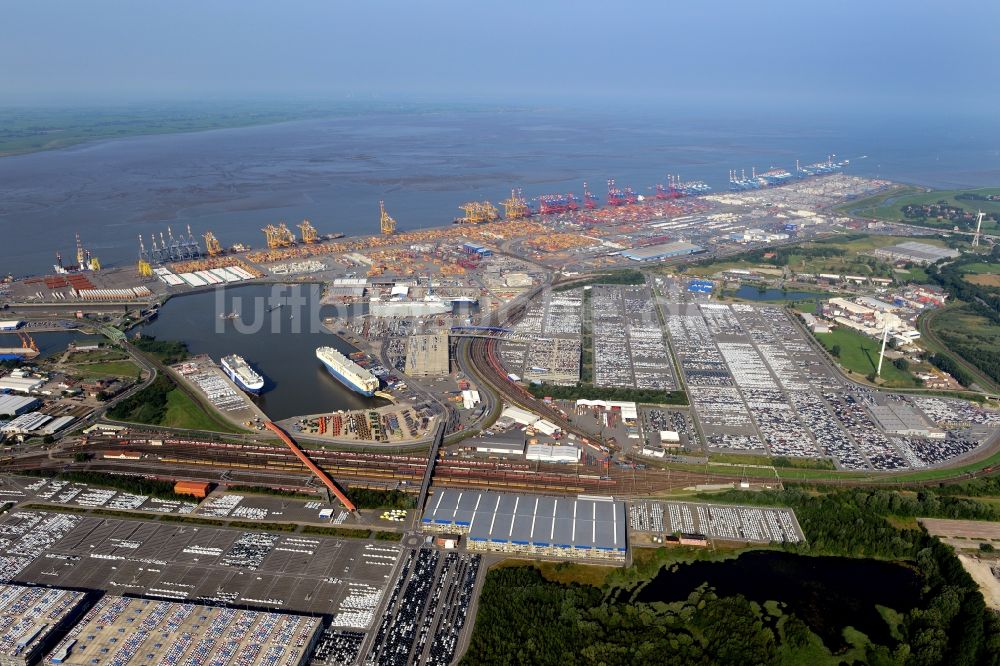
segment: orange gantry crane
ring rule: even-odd
[[[18,331],[17,334],[22,344],[22,348],[34,351],[34,352],[38,353],[39,349],[34,339],[27,333],[22,331]]]
[[[280,222],[278,226],[270,224],[267,225],[261,230],[265,233],[267,245],[269,249],[288,247],[294,244],[295,240],[294,234],[289,230],[284,222]]]
[[[512,189],[510,197],[500,203],[504,208],[504,218],[509,220],[529,218],[531,212],[527,202],[523,197],[520,189]]]
[[[380,230],[383,235],[390,235],[395,233],[397,224],[394,218],[389,215],[385,209],[384,205],[384,201],[380,200],[379,202],[380,210]]]
[[[300,230],[302,243],[307,244],[311,244],[317,242],[318,238],[318,231],[313,227],[308,219],[304,219],[299,225],[297,225]]]
[[[481,202],[468,202],[460,206],[461,210],[465,213],[463,217],[457,219],[458,222],[472,224],[495,221],[499,218],[499,214],[495,206],[488,201]]]
[[[204,237],[206,252],[210,257],[220,256],[223,252],[221,244],[211,231],[209,231],[204,234]]]
[[[276,434],[294,454],[332,493],[343,505],[347,510],[353,513],[357,513],[357,508],[346,496],[337,484],[322,470],[315,464],[308,457],[283,429],[271,421],[266,421],[265,426]]]

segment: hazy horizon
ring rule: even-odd
[[[83,4],[45,0],[6,7],[8,32],[0,47],[6,67],[0,70],[0,106],[43,104],[100,105],[168,101],[297,100],[590,105],[640,105],[727,109],[850,109],[908,113],[948,109],[977,116],[1000,98],[987,77],[999,45],[1000,6],[962,1],[948,4],[903,2],[816,4],[782,0],[760,3],[531,3],[518,0],[495,6],[444,0],[431,4],[376,2],[347,5],[314,1],[283,4],[224,1],[207,4],[188,0],[164,4],[98,0]],[[16,27],[45,25],[46,39],[38,39],[35,31]]]

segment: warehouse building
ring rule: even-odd
[[[555,463],[575,463],[579,461],[581,456],[581,451],[579,447],[567,445],[528,444],[525,456],[527,460]]]
[[[928,265],[943,259],[952,259],[961,255],[959,251],[914,241],[909,241],[900,244],[875,250],[875,256],[896,263],[910,262],[922,265]]]
[[[20,415],[1,427],[0,432],[10,435],[24,435],[37,430],[54,419],[53,417],[37,412],[31,412]]]
[[[244,666],[278,665],[305,666],[321,632],[321,620],[311,617],[114,596],[105,596],[66,636],[48,656],[48,663],[81,666],[96,664],[113,664],[120,666],[159,664],[240,664]]]
[[[467,535],[468,549],[567,557],[597,558],[624,561],[627,548],[625,504],[610,497],[593,496],[558,497],[445,488],[431,497],[424,511],[422,523],[425,528],[443,532],[456,532]]]
[[[702,247],[697,245],[682,241],[668,243],[634,248],[622,252],[621,256],[637,261],[656,261],[698,253],[704,251]]]
[[[893,400],[888,400],[883,404],[870,405],[868,408],[880,426],[886,433],[904,436],[930,438],[945,438],[945,432],[932,426],[920,413],[907,403]]]
[[[638,408],[636,402],[578,399],[575,404],[577,410],[598,408],[604,411],[619,411],[622,420],[629,424],[634,424],[638,417]]]
[[[518,456],[523,455],[525,451],[526,439],[523,432],[517,432],[501,435],[496,435],[486,438],[473,441],[475,453],[492,454],[496,454],[508,456]]]
[[[24,666],[38,663],[47,650],[51,648],[59,634],[81,614],[84,608],[85,594],[81,592],[51,588],[31,587],[0,584],[0,666]]]
[[[41,405],[41,401],[36,398],[23,396],[5,395],[0,395],[0,416],[11,417],[19,416],[36,408]]]
[[[52,435],[64,429],[76,420],[74,416],[64,416],[60,417],[57,417],[47,423],[39,429],[38,434],[45,435]]]
[[[0,378],[0,391],[8,391],[24,393],[36,392],[41,389],[45,382],[42,378],[18,376],[13,374]]]
[[[413,377],[432,376],[441,376],[449,374],[449,339],[447,334],[420,334],[407,337],[405,373]]]

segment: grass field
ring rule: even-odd
[[[972,274],[980,275],[991,274],[995,275],[1000,273],[1000,264],[987,262],[977,262],[963,265],[962,269],[965,275]]]
[[[983,195],[1000,194],[1000,188],[985,188],[969,190],[931,190],[906,186],[869,197],[846,203],[836,209],[855,216],[892,221],[899,221],[942,229],[951,229],[954,225],[952,221],[931,219],[920,220],[904,218],[901,209],[908,204],[933,204],[943,200],[947,205],[959,207],[967,211],[981,210],[987,213],[1000,213],[1000,201],[988,201],[957,199],[956,195],[967,194],[979,194]],[[984,220],[982,228],[984,232],[996,233],[1000,229],[1000,225],[991,220]]]
[[[996,263],[977,262],[962,266],[963,274],[963,279],[970,283],[989,288],[1000,288],[1000,264]]]
[[[911,279],[924,282],[928,277],[920,268],[906,273],[893,273],[892,265],[867,254],[876,249],[914,240],[909,237],[865,235],[861,237],[832,237],[816,242],[807,242],[787,247],[791,251],[786,267],[794,273],[882,276],[896,276],[902,280]],[[778,267],[771,263],[757,262],[738,258],[712,263],[704,266],[694,265],[685,268],[684,273],[691,275],[710,276],[732,268],[749,270],[762,269],[774,271]],[[796,248],[833,248],[844,252],[838,256],[820,257],[794,253]],[[939,239],[929,238],[920,241],[943,248],[946,244]]]
[[[1000,384],[1000,378],[995,377],[997,360],[1000,359],[1000,327],[993,324],[985,317],[977,315],[965,305],[957,307],[949,308],[936,314],[930,320],[931,331],[943,344],[947,350],[960,355],[992,378],[994,383]],[[988,367],[994,367],[993,373],[986,372]]]
[[[838,363],[844,368],[864,377],[877,370],[881,342],[841,326],[828,333],[822,333],[814,335],[826,349],[832,353],[835,346],[839,346],[839,355],[835,357]],[[881,376],[884,386],[896,388],[912,388],[917,386],[916,380],[910,373],[899,370],[887,359],[883,364]]]
[[[69,362],[76,364],[86,362],[99,362],[128,359],[128,355],[117,349],[110,348],[97,350],[81,352],[75,352],[69,356]]]
[[[167,408],[166,413],[160,424],[169,427],[193,429],[235,433],[243,432],[220,419],[206,413],[202,407],[196,403],[179,388],[175,388],[167,394]]]
[[[139,368],[132,361],[115,361],[94,363],[72,366],[72,373],[86,380],[90,380],[108,377],[136,377],[139,373]]]

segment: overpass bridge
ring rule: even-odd
[[[534,336],[503,327],[495,326],[455,326],[450,329],[449,336],[453,338],[477,338],[495,340],[504,340],[518,342],[530,342],[538,338]]]
[[[346,496],[339,486],[305,454],[283,429],[271,421],[266,421],[265,425],[268,429],[274,432],[293,453],[331,492],[343,505],[350,512],[357,515],[357,510],[355,506]]]

